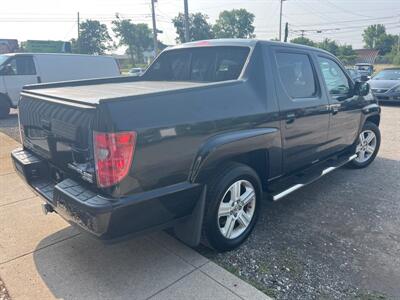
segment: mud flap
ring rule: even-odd
[[[201,239],[203,218],[204,217],[204,213],[206,197],[206,186],[204,186],[203,190],[199,199],[193,211],[191,216],[186,220],[184,222],[180,223],[174,227],[174,232],[177,238],[190,247],[194,247],[199,245]]]

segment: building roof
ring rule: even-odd
[[[356,55],[357,53],[356,63],[363,63],[374,64],[375,61],[379,53],[379,50],[371,49],[355,49]]]

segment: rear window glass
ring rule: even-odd
[[[174,81],[214,82],[220,81],[233,80],[238,78],[246,61],[249,51],[249,47],[199,47],[197,48],[191,48],[181,49],[164,52],[149,69],[146,73],[147,80]]]

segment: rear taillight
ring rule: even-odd
[[[97,182],[99,187],[108,187],[114,185],[122,180],[129,172],[133,158],[136,139],[136,132],[130,132],[108,133],[94,132],[93,136],[94,146],[94,154]]]

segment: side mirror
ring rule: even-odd
[[[356,82],[354,88],[355,94],[359,95],[360,96],[364,96],[368,95],[370,91],[370,87],[369,83],[365,82]]]

